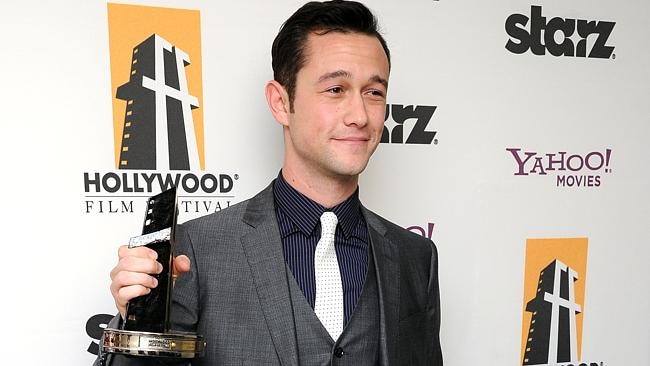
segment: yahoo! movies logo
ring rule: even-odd
[[[562,239],[528,239],[526,245],[526,261],[524,281],[524,307],[522,324],[521,355],[521,365],[570,366],[604,366],[604,362],[587,362],[582,355],[582,349],[588,238],[564,238]]]
[[[548,20],[542,14],[542,7],[532,5],[530,17],[518,13],[510,15],[505,21],[505,29],[510,38],[507,42],[505,48],[509,51],[516,54],[523,54],[529,50],[536,55],[545,55],[546,51],[555,56],[598,58],[604,59],[615,58],[613,52],[615,47],[607,44],[609,38],[615,26],[615,22],[554,17]],[[591,49],[586,45],[592,44]]]
[[[602,175],[612,173],[611,163],[612,149],[605,149],[602,151],[594,151],[584,154],[570,154],[566,151],[562,151],[549,153],[541,153],[534,151],[526,151],[521,148],[506,148],[506,151],[510,153],[515,163],[515,169],[513,174],[516,176],[529,176],[534,175],[545,176],[550,175],[555,176],[555,183],[557,187],[599,187],[602,183]]]

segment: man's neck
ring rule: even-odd
[[[356,191],[358,184],[358,176],[340,177],[325,177],[321,175],[309,174],[302,172],[300,174],[285,166],[282,170],[282,175],[286,182],[299,192],[319,204],[327,208],[333,207],[349,198]]]

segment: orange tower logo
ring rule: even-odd
[[[203,131],[200,14],[197,10],[174,9],[108,3],[108,10],[115,153],[115,165],[119,169],[156,170],[196,170],[205,168]]]
[[[582,333],[583,324],[588,238],[569,238],[567,239],[528,239],[526,247],[526,259],[524,285],[524,306],[522,326],[522,340],[521,365],[555,365],[579,361],[581,357]]]

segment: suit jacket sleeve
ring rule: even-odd
[[[403,261],[401,266],[400,317],[399,324],[400,364],[406,365],[439,366],[443,365],[439,334],[440,328],[440,302],[438,276],[438,257],[435,245],[427,239],[425,245],[419,245],[417,250],[403,251]],[[423,244],[422,238],[418,238],[416,242]]]
[[[400,244],[400,300],[399,323],[399,356],[400,364],[407,365],[426,365],[443,366],[439,334],[440,330],[440,300],[438,276],[438,255],[435,245],[429,240],[415,234],[402,231],[392,240]]]

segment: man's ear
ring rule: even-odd
[[[265,94],[268,105],[275,119],[283,126],[288,126],[289,122],[290,107],[289,102],[288,94],[283,86],[275,80],[271,80],[266,85],[265,90]]]

